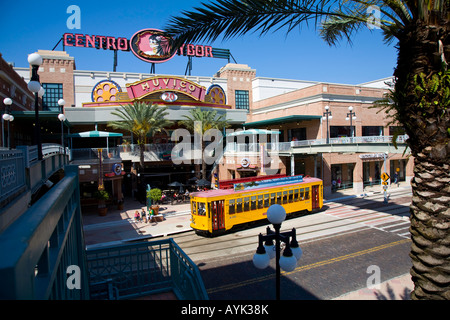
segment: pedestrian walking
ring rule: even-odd
[[[399,187],[398,174],[396,171],[394,174],[394,184],[397,184],[397,187]]]

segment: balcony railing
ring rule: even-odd
[[[68,149],[66,149],[66,155],[64,155],[64,150],[61,145],[53,144],[43,144],[42,148],[43,154],[43,160],[39,162],[38,159],[37,146],[18,146],[17,149],[9,150],[0,150],[0,169],[1,173],[0,182],[0,212],[7,203],[11,202],[16,195],[25,189],[29,189],[33,193],[39,189],[46,180],[55,172],[63,167],[68,161],[67,157],[68,153]]]
[[[103,160],[110,159],[120,159],[120,147],[108,147],[110,148],[78,148],[70,150],[70,156],[71,161],[82,160],[95,160],[99,158],[99,150],[101,149],[101,155]]]
[[[23,152],[19,150],[2,150],[0,153],[0,168],[1,172],[0,195],[0,208],[3,207],[9,197],[12,197],[22,190],[26,189],[25,161]]]
[[[31,299],[35,300],[48,299],[65,299],[76,300],[89,298],[86,265],[79,198],[78,168],[74,166],[65,166],[66,176],[59,182],[4,231],[0,235],[0,299]],[[71,283],[77,287],[68,286],[68,273],[74,266],[79,271],[73,275],[78,279]]]
[[[189,258],[172,239],[148,242],[125,244],[124,245],[87,250],[87,257],[90,276],[90,299],[128,299],[165,292],[174,292],[179,300],[207,300],[208,296],[197,266]]]
[[[355,144],[368,144],[375,143],[379,144],[381,143],[392,144],[393,136],[363,136],[359,137],[350,137],[330,138],[328,144],[326,139],[303,140],[299,141],[283,142],[270,142],[265,144],[265,150],[269,152],[273,151],[282,152],[288,152],[294,148],[301,147],[324,145],[332,145]],[[228,143],[226,147],[226,152],[259,152],[261,144],[257,143],[248,143],[244,144],[240,143]],[[398,136],[396,142],[400,144],[405,143],[408,137],[406,134],[401,136]]]
[[[341,144],[362,143],[393,143],[393,136],[361,136],[359,137],[346,137],[330,138],[328,144]],[[317,145],[322,145],[327,144],[327,139],[317,139],[315,140],[311,140],[293,141],[286,143],[281,143],[284,145],[288,145],[291,147],[295,147]],[[408,137],[407,135],[397,136],[396,143],[405,143]]]

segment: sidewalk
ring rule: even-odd
[[[109,206],[107,216],[99,216],[95,208],[88,210],[83,210],[83,227],[85,235],[85,241],[87,249],[119,244],[129,241],[148,238],[153,238],[192,230],[190,227],[190,203],[160,205],[159,213],[163,215],[163,221],[146,223],[134,221],[134,214],[137,209],[140,212],[143,207],[146,211],[146,206],[135,200],[126,199],[124,205],[124,209],[120,210],[115,206]]]
[[[410,294],[414,288],[414,285],[411,279],[411,274],[406,274],[401,276],[391,279],[382,283],[376,288],[373,289],[365,288],[348,293],[341,296],[333,299],[334,300],[410,300]]]
[[[346,189],[341,189],[328,195],[324,197],[324,202],[335,201],[352,198],[360,197],[364,197],[379,193],[382,194],[384,191],[382,185],[374,185],[365,187],[363,193],[355,193],[352,188]],[[394,185],[390,185],[387,191],[388,195],[393,192],[399,191],[399,190],[411,188],[410,183],[403,181],[400,182],[398,187]]]

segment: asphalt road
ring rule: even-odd
[[[282,224],[282,231],[296,227],[299,243],[303,251],[303,255],[294,271],[287,273],[282,271],[281,284],[281,299],[317,300],[332,299],[349,292],[366,287],[375,269],[379,271],[379,280],[384,281],[408,273],[411,266],[409,254],[411,244],[408,233],[409,223],[409,204],[412,198],[408,191],[402,190],[396,193],[392,193],[388,204],[384,204],[382,194],[375,195],[364,199],[357,198],[343,202],[328,202],[321,212],[287,220]],[[267,225],[263,225],[213,238],[205,238],[190,232],[172,236],[180,246],[199,267],[204,282],[211,300],[231,299],[236,300],[275,300],[275,262],[271,261],[270,266],[262,271],[253,267],[252,258],[257,246],[257,234],[264,233]]]

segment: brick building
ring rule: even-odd
[[[179,121],[193,108],[212,108],[225,115],[232,129],[248,129],[269,130],[267,135],[226,137],[228,141],[224,155],[207,169],[213,181],[213,173],[218,173],[219,180],[273,173],[300,174],[319,177],[324,180],[325,192],[332,192],[335,188],[353,188],[355,192],[361,192],[366,185],[380,184],[380,174],[385,171],[392,176],[397,172],[401,181],[412,178],[413,160],[403,153],[405,147],[404,136],[399,137],[399,149],[393,146],[392,137],[398,130],[399,126],[388,126],[389,119],[371,107],[388,89],[386,83],[389,78],[358,85],[335,84],[310,81],[258,77],[256,70],[244,64],[227,64],[211,77],[185,76],[160,76],[155,74],[82,70],[75,69],[75,59],[64,52],[39,50],[45,61],[39,70],[41,82],[46,90],[43,100],[44,109],[55,110],[55,103],[62,97],[66,102],[65,111],[71,134],[92,130],[111,131],[106,125],[108,121],[116,119],[110,113],[122,104],[137,101],[146,101],[168,106],[170,120]],[[152,148],[166,151],[157,153],[149,149],[146,154],[146,164],[151,180],[157,180],[163,183],[192,176],[193,163],[179,166],[173,164],[167,154],[173,146],[170,139],[176,124],[165,137],[149,140]],[[95,147],[121,148],[120,158],[128,175],[139,160],[127,151],[133,144],[133,136],[128,132],[122,132],[122,139],[107,140],[109,146],[103,144]],[[152,83],[160,85],[139,96],[132,95],[130,88],[134,86],[149,88]],[[14,68],[28,82],[30,75],[30,68]],[[163,96],[164,92],[175,93],[176,101],[167,101]],[[189,88],[203,90],[203,96],[194,97]],[[85,139],[82,144],[92,147]],[[123,142],[132,143],[125,148]],[[215,99],[222,95],[226,99]]]

